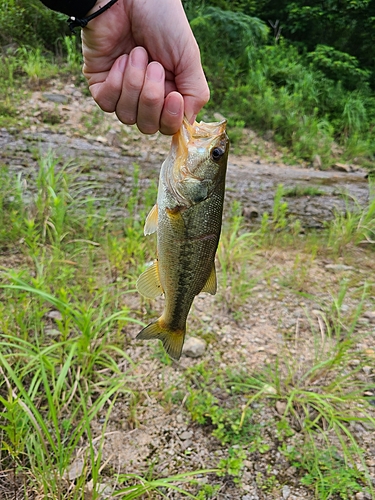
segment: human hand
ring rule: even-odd
[[[209,89],[201,66],[199,49],[189,25],[180,0],[120,0],[105,12],[89,22],[86,28],[82,29],[82,40],[84,63],[83,72],[88,81],[91,92],[95,100],[104,111],[115,112],[121,122],[128,124],[136,124],[142,133],[151,134],[159,130],[166,135],[174,134],[181,126],[184,114],[189,120],[193,120],[209,98]],[[88,14],[92,14],[104,5],[103,1],[98,1]]]

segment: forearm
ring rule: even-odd
[[[53,10],[61,12],[66,14],[69,16],[74,16],[80,18],[85,17],[90,10],[95,4],[97,0],[84,0],[77,2],[77,0],[41,0],[44,5]]]

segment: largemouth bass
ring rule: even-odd
[[[195,296],[201,292],[216,293],[217,285],[215,267],[215,256],[220,236],[229,143],[226,133],[226,121],[215,123],[195,122],[193,126],[185,119],[182,127],[173,137],[170,151],[161,168],[159,182],[157,202],[146,219],[144,231],[146,236],[157,231],[157,260],[141,274],[137,282],[137,290],[146,297],[153,298],[165,293],[165,307],[161,317],[155,322],[148,325],[137,335],[137,339],[160,339],[167,353],[174,359],[180,359],[186,331],[186,320]]]

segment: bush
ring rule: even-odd
[[[39,0],[0,0],[0,45],[5,46],[10,44],[36,46],[41,46],[46,49],[56,51],[58,42],[63,35],[67,33],[68,28],[65,20],[66,16],[47,9]]]

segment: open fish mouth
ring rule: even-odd
[[[173,136],[170,154],[172,156],[173,170],[173,176],[176,181],[189,170],[189,166],[188,157],[189,151],[196,150],[198,155],[204,151],[209,151],[209,145],[217,140],[218,137],[223,136],[221,141],[224,145],[227,141],[226,129],[227,121],[225,119],[220,122],[205,123],[205,122],[190,124],[186,117],[184,117],[183,124],[177,133]]]

